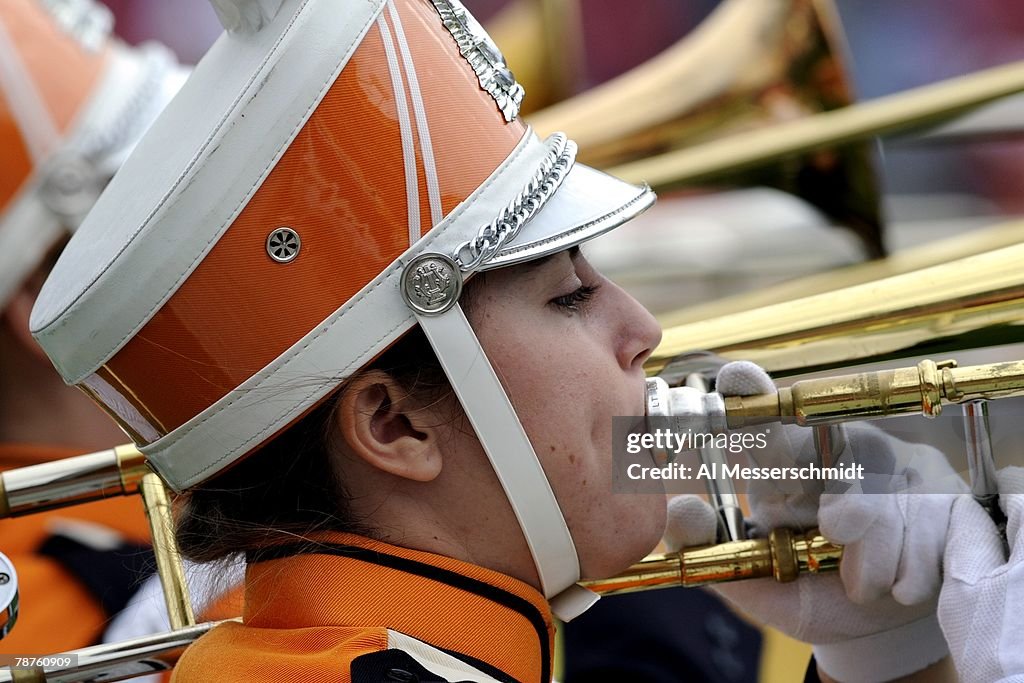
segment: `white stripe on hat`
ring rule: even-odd
[[[436,226],[444,218],[440,198],[439,185],[426,113],[415,67],[399,14],[393,2],[388,2],[388,9],[402,57],[416,119],[418,135],[425,172],[431,215],[431,225]]]
[[[381,14],[377,20],[383,43],[393,86],[402,142],[407,199],[409,243],[411,247],[421,236],[420,226],[418,177],[415,154],[415,144],[412,133],[410,117],[403,80],[394,45],[385,16]]]

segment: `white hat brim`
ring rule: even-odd
[[[656,196],[648,186],[635,186],[577,162],[572,168],[560,186],[542,208],[522,229],[519,234],[484,265],[481,269],[488,270],[533,260],[564,250],[600,235],[632,219],[654,204]]]

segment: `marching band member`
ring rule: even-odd
[[[522,93],[495,47],[457,0],[214,0],[227,30],[132,155],[62,256],[33,310],[32,331],[66,381],[84,388],[130,432],[167,483],[181,494],[177,537],[185,555],[199,562],[246,556],[244,622],[221,624],[186,651],[175,672],[179,681],[550,681],[554,613],[568,620],[594,601],[576,582],[619,572],[654,548],[666,524],[663,496],[611,494],[611,417],[644,414],[644,362],[661,337],[651,314],[589,264],[578,245],[631,219],[654,202],[650,189],[628,185],[574,162],[575,146],[560,134],[540,141],[517,116]],[[832,620],[844,627],[834,641],[886,634],[907,646],[907,631],[939,636],[913,657],[882,657],[882,675],[935,681],[947,652],[928,603],[938,584],[928,580],[924,598],[867,612],[841,595]],[[886,599],[896,587],[874,578],[866,585]],[[868,661],[865,676],[876,676],[881,666]]]
[[[163,47],[152,45],[131,49],[110,36],[111,16],[104,7],[91,3],[6,0],[0,5],[0,143],[4,150],[0,189],[0,468],[8,469],[106,448],[125,438],[85,396],[62,385],[28,331],[29,312],[52,262],[143,131],[187,75]],[[0,550],[10,555],[19,577],[20,615],[12,632],[0,644],[0,652],[41,654],[98,643],[106,620],[123,606],[134,587],[135,571],[149,571],[147,523],[138,500],[120,499],[0,522]]]

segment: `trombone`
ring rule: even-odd
[[[864,139],[824,152],[775,159],[770,169],[761,164],[731,170],[725,175],[694,177],[680,184],[678,174],[669,182],[642,166],[635,174],[632,165],[677,150],[696,150],[753,129],[774,130],[779,124],[852,105],[853,97],[845,63],[845,40],[832,0],[726,0],[692,32],[654,58],[615,79],[527,117],[541,135],[563,130],[579,145],[579,160],[617,174],[633,182],[647,182],[658,191],[699,182],[771,186],[802,197],[832,219],[856,232],[870,257],[884,255],[874,150]]]
[[[114,644],[105,644],[44,658],[48,665],[0,670],[0,680],[21,682],[119,680],[171,669],[180,655],[189,644],[216,624],[196,624],[180,558],[174,538],[170,498],[162,481],[148,466],[143,455],[131,443],[99,452],[19,468],[0,473],[0,518],[15,517],[86,503],[117,495],[140,495],[146,510],[153,542],[153,547],[172,631]]]
[[[195,624],[182,566],[173,535],[174,526],[167,489],[159,478],[147,465],[144,457],[133,444],[125,444],[108,450],[14,469],[0,474],[0,518],[15,517],[86,503],[117,495],[139,494],[142,498],[150,528],[158,570],[164,590],[166,606],[172,627],[181,628]]]
[[[925,354],[943,354],[1024,342],[1024,242],[946,263],[752,310],[670,327],[644,369],[668,384],[680,384],[690,372],[690,364],[676,360],[692,348],[712,351],[726,359],[749,359],[779,376],[881,362]],[[917,412],[932,417],[939,415],[944,404],[965,403],[968,433],[985,421],[984,409],[974,402],[1024,395],[1024,361],[1001,362],[960,368],[954,361],[923,360],[916,366],[799,381],[770,395],[725,398],[715,415],[723,427],[768,420],[787,421],[817,428],[822,438],[828,440],[827,424]],[[800,574],[836,570],[843,550],[814,532],[802,535],[776,528],[767,539],[743,540],[649,557],[618,576],[586,584],[599,592],[614,593],[677,585],[693,586],[720,581],[771,576],[780,581],[792,581]],[[968,441],[974,495],[992,512],[998,508],[991,496],[993,462],[982,433],[975,442]]]
[[[1011,64],[854,105],[844,65],[845,44],[832,0],[726,0],[695,31],[655,58],[614,80],[529,116],[530,123],[542,134],[563,130],[580,146],[579,158],[630,182],[650,184],[658,192],[712,184],[756,184],[773,186],[801,197],[827,215],[856,232],[870,257],[884,256],[876,176],[869,139],[933,127],[990,102],[1024,91],[1024,64]]]
[[[954,361],[923,360],[915,366],[799,381],[770,394],[723,398],[719,410],[704,414],[685,412],[687,417],[703,416],[708,419],[707,430],[773,421],[788,422],[808,426],[826,426],[857,419],[871,419],[918,412],[926,417],[936,417],[947,403],[973,405],[981,401],[1024,396],[1024,361],[1000,362],[960,368]],[[795,581],[800,575],[838,570],[843,550],[813,530],[805,533],[777,527],[764,539],[745,539],[651,556],[616,576],[582,583],[589,588],[604,595],[675,586],[693,586],[753,578],[771,577],[780,582]],[[1006,527],[992,485],[995,480],[992,453],[971,448],[972,491],[1003,531]],[[662,404],[678,401],[693,405],[687,396],[672,397],[673,390],[660,378],[649,379],[649,388]],[[967,410],[966,419],[974,421],[977,414]]]

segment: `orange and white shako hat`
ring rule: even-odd
[[[614,228],[651,205],[654,195],[574,162],[575,145],[558,134],[542,142],[516,115],[523,94],[493,43],[457,0],[214,0],[227,30],[196,67],[192,76],[145,136],[64,252],[33,310],[32,331],[66,381],[81,387],[118,419],[171,487],[182,491],[219,473],[286,428],[418,323],[423,327],[502,482],[530,546],[547,596],[552,597],[575,585],[580,569],[571,537],[533,448],[457,300],[463,279],[476,272],[542,257]]]
[[[79,224],[127,153],[188,75],[166,48],[153,44],[131,49],[111,36],[112,17],[108,9],[92,0],[3,0],[0,4],[0,141],[3,163],[0,167],[0,310],[28,275],[38,267],[48,251]]]

